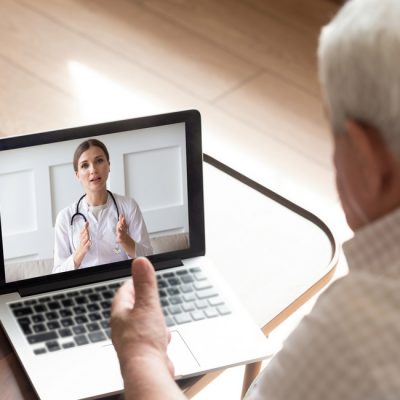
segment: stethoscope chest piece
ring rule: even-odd
[[[117,245],[113,248],[113,252],[116,254],[120,254],[121,253],[121,249],[120,249],[119,245]]]

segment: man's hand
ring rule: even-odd
[[[160,305],[156,278],[153,266],[146,258],[136,258],[132,264],[132,271],[133,279],[128,280],[117,292],[112,303],[111,319],[112,341],[117,352],[125,385],[125,399],[136,398],[150,398],[154,399],[183,398],[182,394],[173,379],[173,368],[166,351],[170,336],[165,324],[164,317]]]

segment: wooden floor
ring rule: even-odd
[[[320,27],[332,17],[340,6],[333,0],[37,0],[0,0],[0,136],[8,136],[191,108],[199,109],[203,119],[203,139],[205,152],[237,169],[322,217],[341,240],[348,236],[349,232],[338,204],[331,161],[332,145],[328,127],[323,112],[317,76],[316,51]]]
[[[203,116],[204,151],[238,169],[329,220],[337,221],[336,198],[331,163],[331,142],[328,127],[323,114],[317,77],[315,55],[319,30],[336,12],[338,5],[330,0],[102,0],[0,0],[0,43],[0,136],[15,135],[188,108],[198,108]]]

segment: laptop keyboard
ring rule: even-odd
[[[37,355],[99,342],[111,339],[111,331],[109,322],[111,303],[115,292],[124,281],[91,287],[11,303],[10,306],[29,344]],[[227,315],[231,312],[200,268],[196,267],[157,274],[160,299],[167,327]]]

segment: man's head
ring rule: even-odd
[[[384,215],[400,205],[400,23],[400,0],[349,0],[332,21],[322,30],[319,46],[319,71],[323,94],[334,135],[335,149],[334,158],[339,195],[350,227],[356,229]]]

